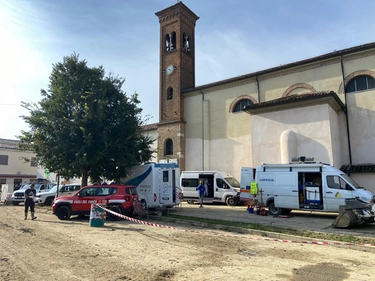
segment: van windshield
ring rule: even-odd
[[[345,181],[346,181],[351,185],[357,189],[364,189],[364,187],[358,186],[360,185],[356,182],[350,177],[346,174],[341,174],[341,177],[345,179]]]
[[[240,183],[233,177],[227,177],[223,178],[233,187],[236,188],[240,188]]]

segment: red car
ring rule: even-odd
[[[52,212],[61,220],[67,220],[73,215],[78,215],[83,216],[90,215],[91,204],[100,204],[113,211],[128,216],[133,216],[134,211],[133,206],[134,203],[138,202],[138,194],[135,186],[116,184],[112,184],[108,185],[98,185],[86,186],[82,188],[76,193],[70,196],[63,196],[55,198],[52,208]],[[107,219],[112,220],[120,219],[119,217],[109,213],[107,213]]]

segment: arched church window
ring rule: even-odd
[[[173,141],[171,139],[167,139],[165,145],[165,155],[173,155]]]
[[[173,88],[171,87],[170,86],[167,90],[167,100],[169,100],[173,99]]]
[[[190,40],[189,36],[185,33],[183,33],[183,51],[187,52],[188,54],[190,51],[190,44],[189,40]]]
[[[243,111],[244,107],[250,105],[254,104],[253,103],[250,99],[241,99],[241,100],[237,102],[237,103],[234,107],[233,112],[238,112]]]
[[[351,80],[346,87],[346,91],[347,93],[354,92],[362,91],[375,88],[375,80],[373,77],[366,75],[360,75]]]

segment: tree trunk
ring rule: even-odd
[[[83,186],[87,186],[88,184],[88,175],[89,169],[88,167],[84,167],[83,169],[82,167],[82,180],[81,184],[82,188]]]

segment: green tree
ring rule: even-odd
[[[150,160],[153,152],[150,147],[154,139],[142,133],[142,126],[144,122],[141,118],[142,109],[138,107],[139,101],[136,93],[129,97],[121,90],[124,80],[111,74],[107,76],[102,66],[90,68],[85,60],[79,60],[79,55],[74,54],[64,57],[63,62],[54,64],[49,80],[48,91],[41,90],[42,99],[38,104],[22,102],[22,106],[28,110],[29,114],[20,117],[29,125],[30,131],[22,131],[20,137],[20,149],[31,150],[35,152],[41,165],[65,178],[82,177],[82,185],[87,185],[88,177],[93,181],[99,181],[103,178],[118,180],[126,175],[126,170],[130,167]]]

